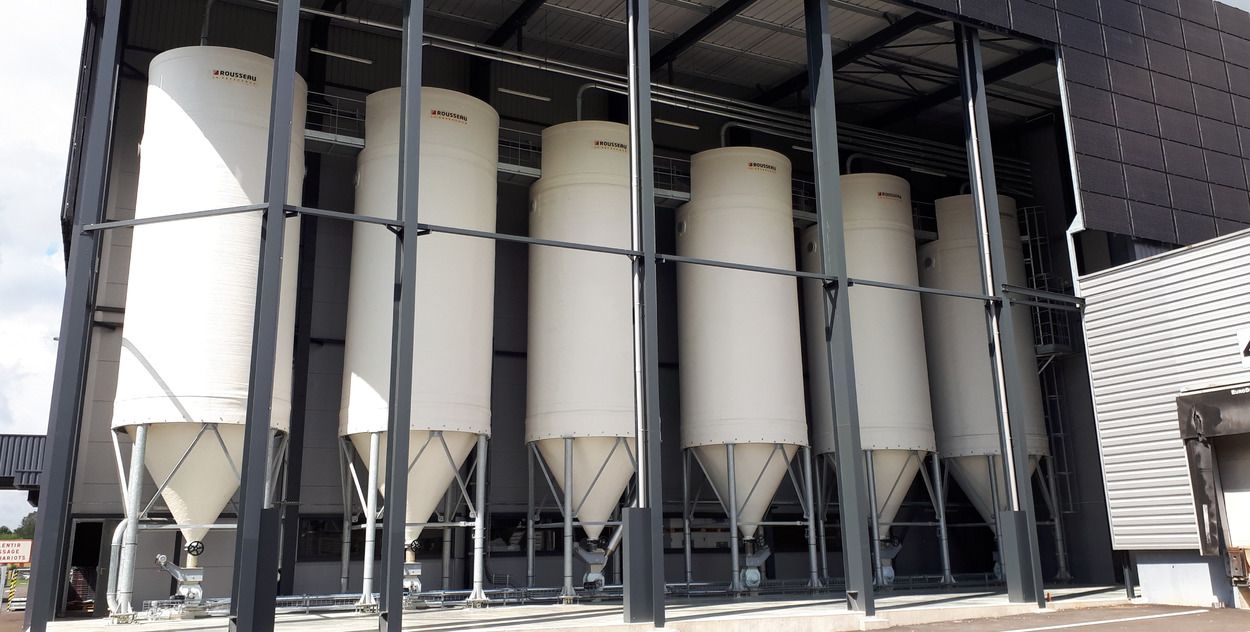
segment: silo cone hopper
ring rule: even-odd
[[[1003,479],[1002,458],[997,455],[976,455],[950,458],[945,459],[947,467],[981,517],[993,528],[996,524],[996,509],[1006,508],[1008,501],[1008,489]],[[1021,485],[1029,484],[1037,469],[1039,456],[1030,456],[1028,466],[1029,479],[1020,481]],[[998,498],[995,503],[995,494]]]
[[[423,528],[413,524],[427,522],[443,498],[443,493],[455,482],[458,472],[477,442],[478,434],[469,432],[447,431],[410,430],[409,443],[408,493],[405,505],[405,542],[410,544],[418,539]],[[378,489],[382,495],[386,496],[385,473],[387,469],[387,432],[380,432],[379,452],[377,461]],[[367,466],[370,453],[370,433],[355,433],[347,435]]]
[[[699,462],[727,513],[731,510],[728,504],[732,496],[736,502],[738,528],[743,537],[749,539],[754,538],[777,490],[786,476],[787,469],[799,446],[787,444],[742,443],[733,445],[734,471],[733,489],[731,494],[728,462],[729,454],[728,445],[705,445],[694,448]]]
[[[622,495],[634,476],[635,442],[633,438],[600,436],[596,437],[577,437],[566,440],[572,444],[572,464],[573,482],[571,490],[567,492],[573,501],[574,513],[588,539],[597,540],[619,504]],[[535,443],[556,486],[565,491],[565,439],[542,439]]]

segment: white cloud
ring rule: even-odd
[[[0,220],[0,433],[42,433],[46,431],[60,313],[64,281],[59,215],[74,103],[85,11],[83,0],[41,0],[37,2],[8,2],[4,4],[5,36],[0,39],[0,72],[4,85],[21,87],[0,102]],[[21,492],[0,493],[0,524],[14,526],[28,510]]]

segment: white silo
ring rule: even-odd
[[[598,538],[634,474],[635,428],[631,261],[624,256],[550,247],[529,248],[528,385],[526,403],[526,444],[535,444],[557,486],[563,490],[562,506],[571,505],[574,511],[567,516],[565,589],[571,592],[572,521],[576,517],[589,539]],[[530,237],[629,249],[631,245],[628,126],[603,121],[577,121],[549,127],[543,131],[542,178],[531,187]],[[572,476],[571,486],[566,479],[566,469]]]
[[[682,448],[693,451],[730,515],[735,587],[738,531],[747,538],[753,537],[794,454],[808,443],[804,406],[798,306],[795,279],[784,276],[682,263],[677,270],[682,427]],[[790,161],[773,150],[732,146],[694,154],[691,164],[691,201],[677,212],[677,251],[682,256],[790,270],[795,270]]]
[[[406,524],[426,522],[455,478],[458,469],[480,439],[490,435],[490,419],[495,246],[493,240],[437,233],[419,236],[416,286],[418,294],[414,331]],[[349,438],[369,467],[369,495],[384,485],[394,290],[395,236],[382,226],[358,223],[354,226],[339,434]],[[437,88],[421,88],[419,222],[486,231],[495,230],[499,115],[486,103],[464,94]],[[367,96],[365,146],[358,158],[356,213],[390,219],[397,218],[401,100],[400,90],[393,87]],[[363,600],[371,600],[372,525],[367,530]],[[405,542],[412,543],[423,529],[419,526],[405,527]],[[474,546],[479,546],[481,528],[476,529]],[[370,524],[376,512],[366,511]],[[478,481],[484,480],[480,463]],[[475,584],[481,575],[475,567]]]
[[[261,212],[249,212],[140,226],[133,229],[123,341],[111,427],[129,432],[150,474],[193,554],[238,487],[247,409],[252,335],[262,224]],[[200,46],[168,50],[150,61],[135,218],[149,218],[192,211],[255,205],[264,201],[273,60],[258,54],[227,48]],[[289,419],[299,221],[293,218],[286,223],[273,394],[270,427],[275,434],[286,432]],[[303,134],[307,92],[303,79],[295,78],[292,142],[290,146],[288,201],[299,204],[303,177]],[[132,491],[137,497],[142,474],[131,467]],[[133,547],[123,563],[123,584],[126,564],[133,565]],[[196,567],[198,555],[188,554],[187,564]]]
[[[1001,479],[1001,459],[993,372],[987,348],[988,342],[984,304],[976,300],[926,295],[923,300],[927,355],[929,364],[938,448],[949,469],[983,518],[993,524],[994,508],[1005,506],[1007,490]],[[920,247],[921,280],[927,287],[974,293],[984,293],[976,214],[972,195],[960,195],[935,201],[939,239]],[[1003,343],[1017,345],[1019,364],[1015,369],[1024,381],[1024,401],[1013,407],[1013,424],[1024,424],[1031,472],[1040,456],[1048,454],[1048,449],[1029,307],[1016,304],[1016,338]],[[1007,273],[1006,283],[1022,287],[1027,286],[1015,200],[999,195],[999,205]]]
[[[848,296],[852,331],[855,377],[862,450],[866,450],[877,515],[874,524],[878,541],[891,542],[890,525],[923,465],[925,456],[935,450],[933,423],[929,399],[929,377],[924,358],[924,338],[920,298],[916,292],[860,284],[851,287]],[[846,267],[849,277],[910,286],[919,285],[909,182],[889,174],[864,173],[841,176]],[[834,453],[833,419],[826,360],[824,297],[819,281],[804,280],[804,296],[813,417],[819,420],[814,437],[816,454]],[[815,225],[804,231],[801,242],[803,269],[819,272],[821,264],[819,231]],[[891,560],[898,547],[888,546],[884,552],[878,550],[878,581],[892,582]]]

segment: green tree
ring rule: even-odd
[[[37,512],[29,512],[22,520],[18,528],[12,532],[20,538],[27,539],[33,538],[35,530]]]
[[[12,535],[12,531],[9,527],[4,525],[0,525],[0,536]]]

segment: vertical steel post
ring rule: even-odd
[[[626,0],[628,43],[628,105],[629,109],[632,248],[644,252],[633,260],[633,304],[637,462],[637,506],[624,511],[623,522],[636,528],[626,528],[624,615],[625,622],[651,622],[657,627],[663,627],[665,583],[662,546],[663,494],[660,460],[660,432],[657,268],[656,249],[654,189],[654,149],[652,141],[649,5],[648,0]]]
[[[803,492],[806,497],[806,513],[808,549],[810,570],[809,587],[814,589],[822,587],[819,572],[817,549],[816,500],[813,482],[813,465],[811,451],[809,445],[802,448],[804,488]]]
[[[730,593],[735,596],[741,591],[740,576],[741,571],[739,558],[740,538],[738,516],[735,456],[734,451],[734,444],[728,443],[726,449],[728,480],[727,507],[729,520],[731,565]]]
[[[446,525],[442,530],[442,589],[445,591],[450,589],[451,567],[452,527]],[[445,493],[443,520],[448,523],[452,521],[453,506],[452,501],[452,490],[448,489]]]
[[[804,0],[815,185],[818,203],[818,222],[821,234],[822,272],[839,279],[825,305],[826,331],[831,392],[834,400],[837,478],[841,523],[843,557],[848,607],[870,616],[875,613],[874,592],[869,556],[869,535],[866,528],[868,513],[865,470],[861,444],[851,337],[851,325],[846,284],[846,266],[841,199],[834,78],[832,66],[833,44],[829,33],[828,6],[824,0]]]
[[[814,481],[815,486],[817,527],[820,558],[821,574],[824,579],[829,579],[828,558],[826,538],[826,517],[827,509],[824,482],[826,467],[822,464],[816,468],[819,472]],[[815,457],[817,463],[823,463],[823,454]]]
[[[132,449],[127,492],[126,521],[119,564],[117,588],[117,608],[113,615],[128,615],[133,613],[132,599],[135,570],[138,552],[139,515],[142,508],[142,496],[144,465],[149,426],[145,423],[136,427],[135,436]]]
[[[273,629],[277,585],[279,509],[273,506],[266,486],[271,456],[271,411],[274,383],[285,229],[294,102],[294,84],[300,8],[300,0],[281,0],[278,7],[274,48],[275,56],[268,133],[268,152],[265,195],[266,208],[263,214],[248,388],[248,399],[241,472],[239,514],[237,523],[230,624],[231,631],[267,632]]]
[[[422,118],[421,98],[424,0],[407,0],[404,5],[403,18],[401,80],[401,111],[397,218],[402,227],[396,247],[395,277],[397,288],[393,315],[386,480],[387,504],[383,525],[382,585],[379,609],[379,629],[386,632],[400,632],[402,628],[405,519],[408,488],[409,442],[411,418],[418,235],[415,227],[419,220],[420,127]]]
[[[473,564],[472,591],[465,601],[470,605],[483,605],[489,600],[484,591],[485,575],[486,521],[486,499],[488,454],[487,449],[488,442],[486,434],[479,434],[477,438],[477,461],[475,475],[475,491],[473,539]]]
[[[982,269],[986,293],[1000,299],[987,308],[987,325],[993,353],[995,380],[998,397],[999,432],[1009,509],[999,518],[999,535],[1006,557],[1003,562],[1011,602],[1033,602],[1045,608],[1036,531],[1036,519],[1029,474],[1029,464],[1025,429],[1011,420],[1021,418],[1018,410],[1023,401],[1023,376],[1017,371],[1019,350],[1013,343],[1017,328],[1026,324],[1016,322],[1016,314],[1003,287],[1008,278],[997,194],[979,34],[975,28],[956,25],[956,38],[962,94],[966,111],[965,132],[972,194],[978,211],[978,234],[982,252]]]
[[[938,523],[938,531],[942,569],[942,584],[947,585],[955,584],[952,573],[949,546],[949,538],[945,507],[946,498],[939,455],[934,452],[931,456],[931,463],[935,501]]]
[[[682,451],[682,507],[683,541],[684,573],[687,590],[692,582],[692,553],[691,522],[692,510],[689,497],[690,475],[690,458],[688,449]]]
[[[563,497],[563,586],[560,595],[562,603],[572,603],[576,595],[572,584],[574,532],[573,521],[574,517],[573,472],[573,439],[566,436],[563,440],[563,470],[564,474]]]
[[[377,604],[373,594],[374,588],[376,540],[377,530],[379,465],[381,432],[370,432],[365,515],[365,525],[361,597],[357,602],[358,608],[371,608]],[[387,515],[391,514],[388,500]]]
[[[107,204],[110,153],[120,52],[123,0],[105,0],[100,28],[100,42],[92,71],[90,101],[79,172],[81,177],[73,209],[73,225],[67,256],[66,280],[46,442],[43,460],[47,467],[40,477],[40,512],[35,531],[32,571],[25,624],[36,632],[43,632],[54,615],[64,582],[71,499],[82,421],[82,410],[90,350],[94,295],[96,286],[100,232],[81,230],[86,225],[103,221]]]
[[[338,451],[339,455],[340,471],[341,478],[340,483],[343,505],[340,562],[340,592],[344,593],[348,591],[350,571],[351,532],[352,520],[351,516],[352,502],[352,491],[348,471],[350,465],[347,461],[348,454],[340,444]]]
[[[1064,528],[1062,524],[1062,514],[1057,493],[1054,464],[1054,456],[1045,457],[1047,476],[1043,477],[1050,500],[1050,506],[1054,529],[1057,563],[1056,581],[1070,581],[1072,577],[1069,570],[1069,562]]]
[[[525,450],[527,454],[527,490],[526,533],[526,570],[527,575],[526,588],[534,588],[535,559],[534,500],[534,454],[530,446],[526,445]]]

